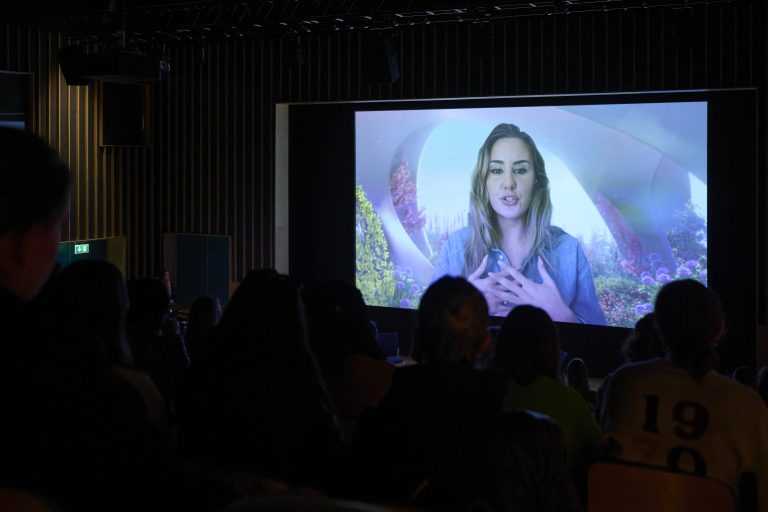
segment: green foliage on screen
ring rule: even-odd
[[[395,291],[395,281],[393,277],[394,264],[390,261],[388,244],[383,231],[381,220],[375,212],[363,189],[358,185],[356,189],[356,285],[362,294],[366,304],[377,306],[388,306]]]

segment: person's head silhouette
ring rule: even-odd
[[[10,128],[0,127],[0,286],[22,301],[26,301],[34,297],[46,281],[53,267],[58,248],[60,232],[68,213],[68,201],[70,182],[69,172],[54,150],[44,141],[31,133]]]
[[[464,278],[446,276],[433,283],[427,290],[421,300],[418,311],[418,330],[426,364],[455,364],[471,363],[481,352],[490,339],[490,334],[487,329],[488,307],[484,297],[477,289]]]
[[[702,377],[707,371],[716,367],[717,359],[715,347],[723,332],[723,317],[720,302],[714,293],[698,281],[686,279],[671,282],[664,286],[658,294],[655,305],[656,321],[661,338],[667,349],[669,359],[675,366],[690,370],[696,379]]]

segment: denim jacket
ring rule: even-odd
[[[598,300],[589,263],[578,241],[561,229],[551,226],[552,246],[545,254],[549,263],[547,270],[557,286],[564,301],[583,323],[605,325],[606,321]],[[464,271],[465,249],[470,233],[469,228],[465,227],[451,234],[441,249],[432,274],[432,281],[446,275],[467,277]],[[499,272],[501,262],[509,263],[507,257],[498,247],[489,249],[487,272]],[[526,277],[538,283],[543,282],[534,257],[520,270]]]

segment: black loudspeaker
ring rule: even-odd
[[[147,109],[146,104],[147,88],[146,84],[138,84],[111,82],[101,82],[101,146],[147,146]]]
[[[67,85],[74,86],[88,85],[91,81],[81,75],[80,62],[80,52],[78,47],[70,46],[72,47],[64,47],[59,50],[58,55],[59,64]]]
[[[395,83],[400,77],[398,58],[395,48],[395,39],[392,37],[373,36],[368,38],[365,44],[365,51],[364,72],[366,81],[370,83]]]

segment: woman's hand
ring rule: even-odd
[[[538,257],[537,263],[539,272],[542,278],[543,283],[537,283],[529,279],[508,264],[502,263],[502,272],[491,276],[498,286],[492,288],[497,296],[496,300],[505,301],[520,305],[525,304],[538,307],[547,312],[553,321],[568,322],[580,322],[578,318],[564,301],[554,281],[548,273],[541,257]]]
[[[492,274],[484,278],[480,277],[486,272],[488,256],[487,254],[481,262],[478,268],[466,278],[467,280],[477,288],[484,296],[488,305],[490,315],[497,316],[506,316],[511,309],[509,302],[505,303],[506,299],[499,297],[498,292],[503,291],[501,287],[498,283],[498,274]]]

